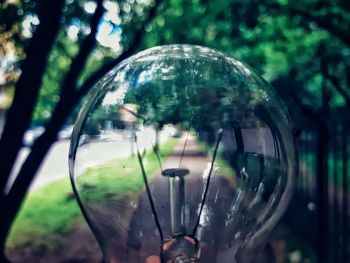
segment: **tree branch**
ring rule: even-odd
[[[2,216],[4,219],[1,225],[0,239],[5,240],[8,232],[18,210],[24,198],[26,192],[38,168],[49,149],[52,144],[56,139],[58,131],[82,96],[86,93],[91,86],[89,83],[96,82],[90,77],[90,82],[86,82],[83,90],[79,89],[79,90],[74,89],[78,78],[85,64],[87,57],[91,50],[92,45],[95,43],[95,38],[88,37],[82,45],[79,53],[72,63],[72,69],[66,76],[62,89],[62,95],[61,99],[57,104],[51,119],[46,128],[44,133],[38,138],[32,148],[32,150],[23,164],[19,173],[7,196],[3,211],[5,212]],[[135,32],[135,37],[132,46],[117,59],[120,60],[128,56],[135,51],[141,42],[143,36],[144,26],[155,16],[157,4],[151,8],[150,13],[142,29]],[[103,75],[105,73],[99,70],[99,74]],[[98,74],[95,74],[95,78],[98,78]],[[102,3],[102,0],[98,1]]]
[[[326,56],[321,59],[321,72],[325,79],[326,80],[330,81],[333,87],[342,95],[346,102],[349,107],[350,107],[350,95],[347,93],[345,89],[343,89],[339,80],[337,77],[329,72],[329,66],[333,63],[339,64],[338,63],[342,58],[343,57],[339,54],[335,54],[327,56]],[[324,51],[320,52],[323,53],[323,52]]]
[[[71,96],[75,90],[77,81],[81,72],[84,68],[87,60],[90,54],[96,43],[96,35],[99,22],[104,12],[103,4],[103,0],[97,0],[97,5],[96,10],[94,14],[91,19],[90,25],[91,31],[89,35],[85,38],[81,46],[78,54],[73,61],[70,67],[70,71],[67,74],[63,85],[61,89],[61,98],[67,96]]]
[[[291,91],[289,94],[293,100],[296,104],[297,105],[298,105],[302,112],[312,120],[319,121],[319,115],[315,112],[314,111],[311,107],[306,106],[302,101],[297,94]]]
[[[316,23],[319,27],[324,29],[339,39],[346,45],[350,48],[350,39],[349,28],[345,28],[338,25],[334,23],[332,17],[329,16],[331,15],[318,16],[311,13],[307,10],[305,11],[294,7],[293,4],[285,6],[283,6],[277,3],[274,3],[267,6],[273,9],[277,9],[280,13],[280,11],[284,11],[292,15],[297,15],[310,22],[312,22]],[[338,14],[333,14],[334,17],[336,15],[339,16]]]
[[[32,39],[28,48],[25,53],[27,56],[22,65],[22,73],[17,83],[13,102],[7,114],[7,119],[0,142],[0,172],[1,170],[0,187],[2,195],[14,162],[17,156],[19,150],[22,145],[23,134],[30,125],[32,113],[37,99],[43,76],[47,63],[49,54],[57,35],[60,25],[60,20],[62,9],[64,2],[63,0],[52,1],[44,1],[40,15],[40,23]]]
[[[332,84],[335,89],[342,95],[346,102],[349,107],[350,107],[350,95],[342,88],[340,83],[337,77],[333,75],[329,74],[327,77],[327,78]]]
[[[58,130],[63,124],[68,114],[73,107],[68,102],[59,101],[55,109],[55,122],[51,121],[49,127],[47,127],[45,131],[35,142],[30,153],[24,162],[14,182],[7,195],[3,206],[2,217],[3,218],[1,228],[5,229],[0,234],[1,234],[0,238],[5,240],[9,230],[20,207],[27,191],[41,163],[51,146],[56,140]]]
[[[290,99],[294,102],[296,106],[300,108],[301,112],[310,119],[313,120],[317,121],[319,120],[319,116],[317,112],[316,112],[310,107],[304,104],[302,100],[298,94],[300,94],[303,89],[302,85],[300,83],[296,82],[294,77],[288,76],[282,77],[284,76],[282,76],[272,82],[272,86],[276,89],[280,96],[286,100]]]
[[[345,65],[345,76],[346,78],[347,88],[350,89],[350,65],[348,64],[349,65]]]
[[[135,53],[139,47],[144,36],[145,32],[145,26],[153,20],[157,13],[159,7],[162,1],[163,0],[156,0],[154,6],[150,8],[148,15],[140,29],[135,32],[133,40],[128,49],[123,52],[120,56],[113,60],[107,63],[102,66],[91,75],[81,86],[78,90],[78,97],[84,96],[95,83],[104,75],[123,60]]]
[[[22,145],[22,140],[24,133],[30,124],[33,110],[35,105],[50,52],[60,27],[60,21],[64,0],[58,0],[56,1],[44,1],[41,11],[39,15],[40,23],[25,53],[27,56],[22,65],[22,73],[17,83],[15,91],[14,100],[8,112],[3,134],[0,141],[0,169],[1,173],[0,182],[0,209],[2,213],[0,225],[0,249],[3,253],[6,236],[8,232],[8,228],[6,223],[7,219],[5,214],[6,210],[6,203],[4,190],[12,168],[17,156],[18,152]]]
[[[295,8],[290,8],[292,12],[311,22],[315,23],[320,27],[326,30],[338,38],[346,45],[350,48],[350,35],[347,29],[343,30],[343,28],[336,24],[332,23],[332,19],[328,18],[330,17],[325,17],[313,15],[311,14]]]
[[[3,225],[8,231],[25,196],[25,194],[41,163],[51,146],[56,140],[57,134],[60,128],[63,124],[77,102],[72,95],[78,79],[86,63],[88,57],[96,42],[95,36],[97,31],[98,24],[103,14],[103,0],[97,0],[97,8],[91,20],[91,33],[86,38],[82,44],[78,54],[72,62],[71,69],[67,74],[61,87],[62,95],[61,99],[56,106],[53,114],[44,132],[37,140],[34,144],[30,153],[24,162],[16,178],[5,199],[5,212]],[[7,232],[3,234],[7,235]]]

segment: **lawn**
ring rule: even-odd
[[[59,180],[33,192],[29,193],[11,230],[7,243],[7,247],[12,249],[31,246],[31,248],[44,249],[52,249],[58,246],[61,238],[71,229],[83,220],[80,210],[74,197],[68,176],[66,178]],[[96,194],[92,196],[95,202],[102,200],[106,195],[121,194],[143,188],[143,182],[137,157],[114,160],[106,164],[87,170],[85,175],[80,175],[85,181],[81,184],[89,189],[94,189]],[[147,174],[150,179],[159,168],[158,161],[150,150],[143,157]],[[164,159],[170,154],[178,143],[179,139],[171,138],[160,145],[160,158]]]

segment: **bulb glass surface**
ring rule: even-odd
[[[249,67],[240,61],[208,48],[188,45],[172,45],[152,48],[137,54],[119,64],[97,83],[88,96],[75,124],[70,151],[70,171],[73,187],[82,210],[100,245],[106,262],[214,262],[221,263],[237,261],[242,262],[251,260],[253,251],[261,246],[285,210],[291,196],[296,168],[296,154],[291,124],[285,105],[270,86]]]

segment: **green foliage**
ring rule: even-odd
[[[36,107],[33,116],[34,122],[38,123],[42,123],[46,120],[50,118],[52,112],[55,104],[59,101],[60,97],[60,84],[62,83],[64,74],[68,72],[71,63],[71,59],[72,55],[77,53],[78,49],[78,45],[75,43],[66,39],[63,32],[61,32],[59,40],[50,55],[47,68],[43,80],[42,88],[40,90],[39,98],[39,102]]]
[[[180,43],[197,44],[214,48],[241,59],[249,64],[269,80],[273,80],[282,76],[289,76],[301,84],[302,89],[295,90],[303,103],[318,109],[322,102],[322,81],[325,77],[321,70],[321,60],[328,56],[339,55],[338,59],[330,63],[330,70],[339,80],[343,88],[348,87],[347,73],[350,69],[348,52],[349,46],[345,45],[341,33],[349,31],[350,17],[349,6],[341,2],[305,1],[296,3],[288,0],[267,0],[263,1],[221,0],[217,1],[197,0],[168,0],[162,2],[157,13],[152,22],[145,26],[145,35],[139,50],[158,45]],[[78,50],[80,44],[88,32],[90,15],[85,9],[85,1],[68,1],[64,11],[63,26],[51,55],[33,121],[42,123],[50,117],[53,108],[60,97],[59,90],[64,74],[68,71],[71,60]],[[150,1],[119,1],[113,14],[117,20],[107,20],[115,31],[121,32],[120,39],[121,50],[117,51],[98,45],[90,59],[81,79],[80,83],[102,64],[117,55],[131,43],[154,2]],[[3,3],[2,8],[7,11],[1,13],[0,20],[1,24],[0,39],[15,42],[19,55],[29,39],[23,36],[23,23],[30,15],[36,17],[40,6],[35,2],[25,2]],[[328,82],[331,92],[330,107],[339,107],[345,105],[344,97]],[[77,25],[81,28],[76,39],[71,39],[67,33],[71,25]],[[36,25],[31,23],[31,31],[35,30]]]
[[[323,27],[319,27],[317,23],[319,17],[325,17],[320,20],[329,20],[329,23],[336,23],[336,13],[346,21],[350,21],[350,14],[341,6],[332,6],[322,5],[316,1],[308,1],[296,4],[291,1],[241,1],[237,0],[223,1],[176,0],[166,2],[166,8],[147,28],[148,33],[144,40],[144,46],[147,47],[161,44],[180,43],[199,44],[215,48],[245,61],[262,74],[269,80],[275,79],[293,73],[292,78],[302,85],[303,90],[297,90],[293,92],[299,93],[302,102],[317,109],[321,106],[321,89],[322,83],[316,80],[325,78],[320,68],[321,59],[333,54],[347,52],[348,48],[341,40],[333,35],[333,31]],[[345,106],[343,96],[339,93],[328,83],[332,92],[331,107]],[[337,78],[346,75],[345,69],[341,69],[335,65],[331,65]],[[316,20],[314,21],[304,14],[314,9]],[[320,51],[321,44],[326,47],[322,55]],[[344,80],[341,84],[346,88],[349,84]],[[344,63],[348,63],[348,58],[343,56]],[[295,9],[303,11],[295,15]],[[339,26],[346,30],[345,24]]]

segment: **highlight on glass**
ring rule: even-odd
[[[291,197],[296,169],[296,151],[291,122],[284,104],[271,87],[249,67],[240,61],[208,48],[189,45],[169,45],[152,48],[139,53],[122,62],[102,78],[90,92],[77,118],[71,141],[69,166],[72,184],[80,207],[100,246],[105,263],[140,262],[156,263],[179,262],[206,262],[215,263],[250,262],[267,241],[269,235],[285,210]]]

